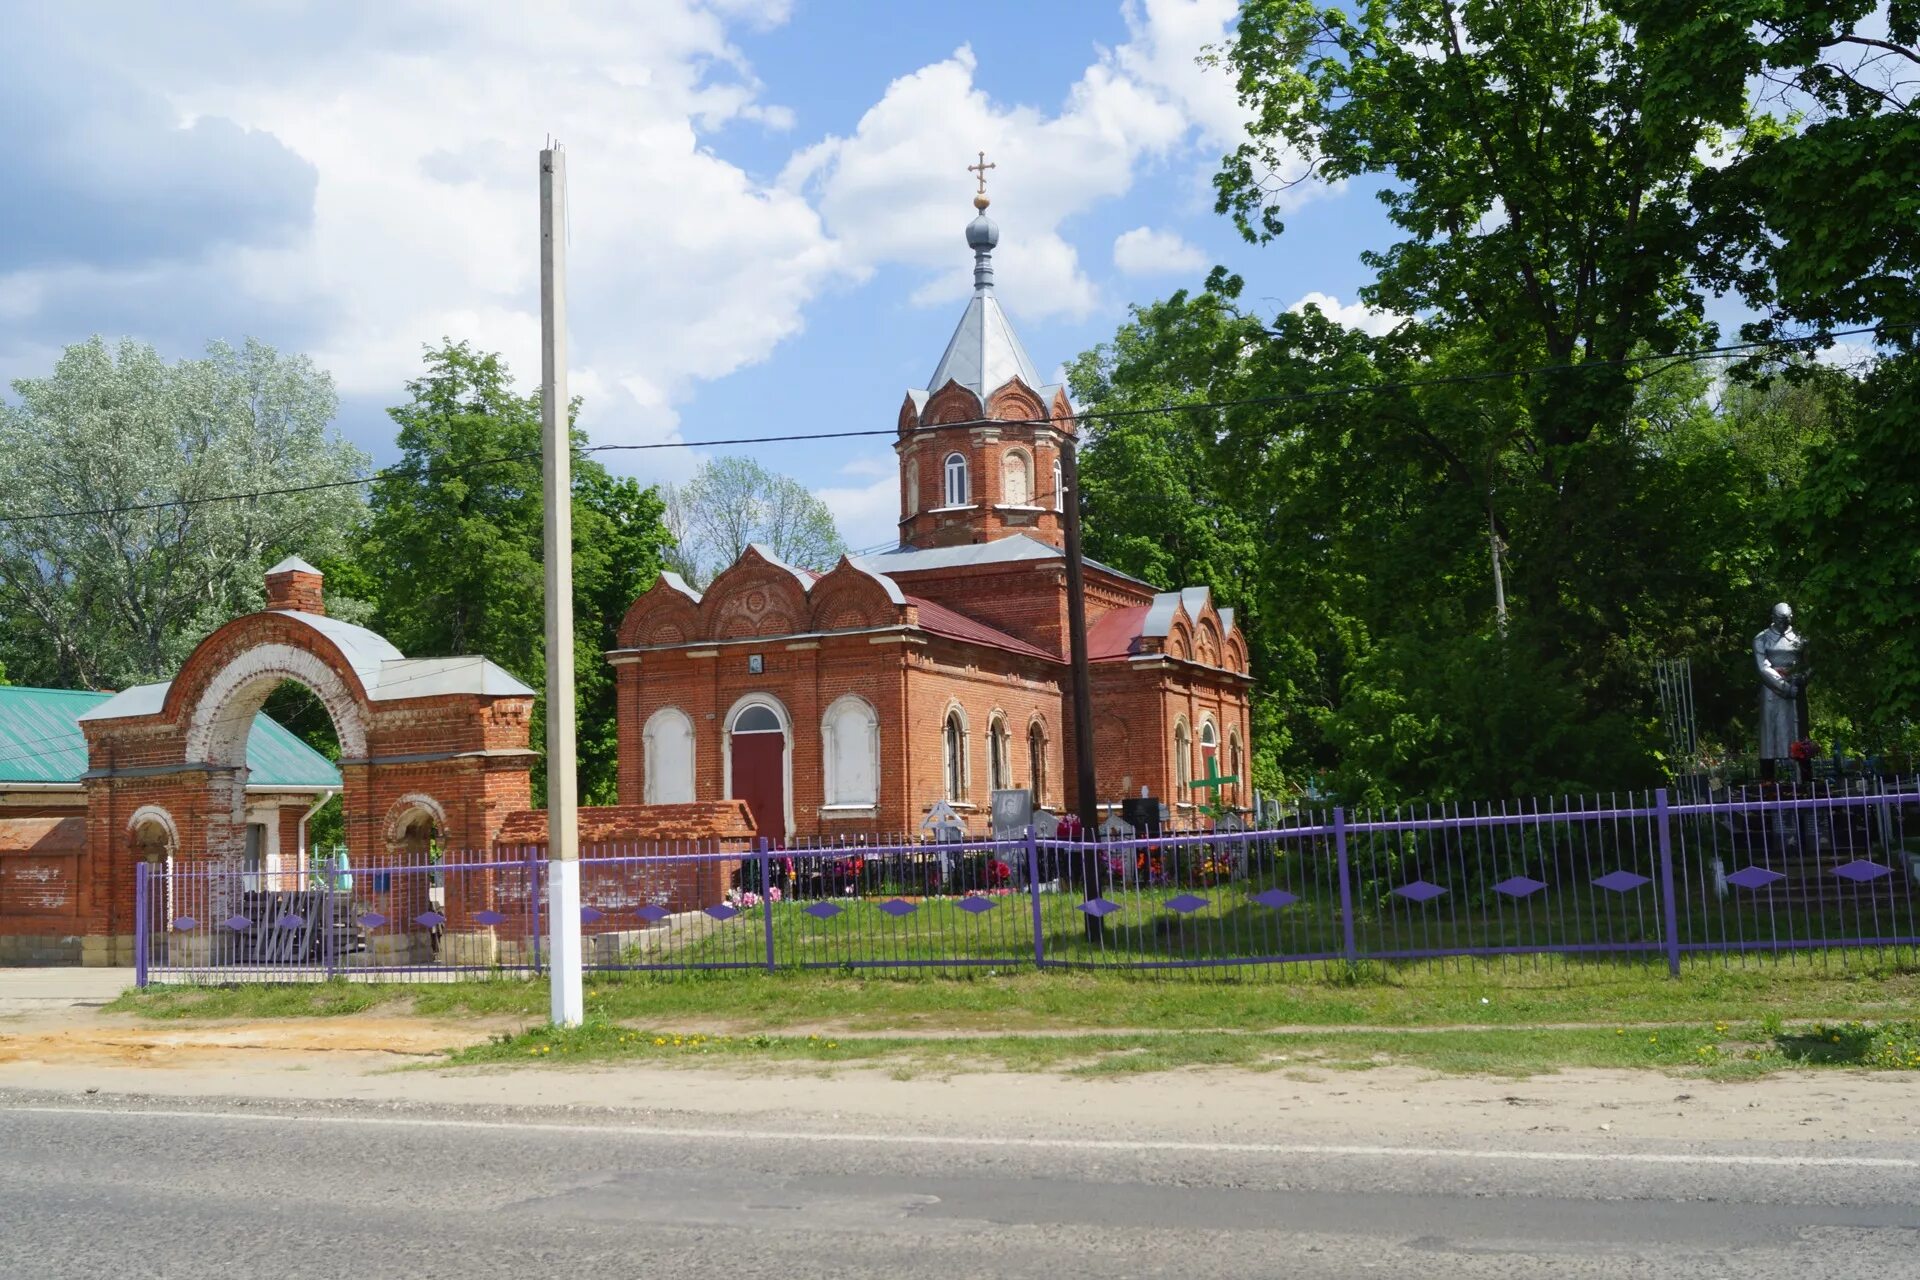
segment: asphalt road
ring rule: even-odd
[[[977,1276],[1585,1277],[1920,1277],[1920,1147],[1881,1143],[1856,1155],[1805,1157],[1775,1146],[1683,1151],[1539,1146],[1452,1152],[1433,1148],[1288,1144],[1284,1134],[1252,1134],[1246,1142],[1154,1141],[990,1133],[802,1131],[582,1112],[323,1105],[285,1112],[269,1105],[17,1094],[0,1097],[0,1275],[15,1277],[242,1275],[271,1277],[882,1276],[904,1280]]]

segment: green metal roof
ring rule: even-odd
[[[77,783],[88,767],[85,741],[77,718],[113,696],[98,692],[0,686],[0,783]],[[337,767],[264,713],[257,715],[247,745],[248,785],[299,788],[333,788],[342,785]]]

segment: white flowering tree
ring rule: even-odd
[[[60,686],[113,687],[169,677],[194,644],[222,622],[261,604],[264,568],[289,552],[320,562],[340,553],[364,519],[364,496],[358,486],[312,488],[364,476],[369,460],[328,428],[338,404],[331,379],[304,357],[281,355],[263,343],[211,344],[203,358],[165,362],[151,346],[130,340],[111,345],[98,337],[66,348],[49,376],[14,381],[15,400],[0,400],[0,638],[13,680]]]

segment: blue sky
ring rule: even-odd
[[[1357,253],[1388,234],[1377,204],[1360,189],[1306,189],[1281,243],[1255,250],[1212,212],[1208,177],[1242,121],[1225,78],[1194,63],[1201,46],[1227,34],[1232,0],[1080,0],[1074,3],[879,4],[860,0],[680,0],[514,7],[435,0],[299,4],[42,6],[18,14],[0,60],[0,166],[16,196],[0,204],[0,377],[44,374],[61,347],[93,333],[140,336],[174,356],[250,335],[311,356],[339,381],[342,432],[382,461],[393,457],[385,406],[400,400],[423,345],[447,334],[504,352],[527,385],[537,373],[536,152],[549,132],[566,141],[571,173],[573,375],[594,440],[613,443],[891,426],[904,390],[929,375],[965,302],[973,152],[989,152],[1000,295],[1043,373],[1111,334],[1128,306],[1195,284],[1219,261],[1248,276],[1248,296],[1275,312],[1317,293],[1350,308],[1365,277]],[[756,456],[822,492],[855,547],[888,539],[895,514],[891,451],[879,440],[761,447]],[[608,456],[617,469],[664,481],[684,476],[700,455],[681,450]]]

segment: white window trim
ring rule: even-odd
[[[963,453],[954,450],[942,458],[942,494],[945,507],[970,506],[972,497],[970,467],[968,460]],[[954,479],[957,470],[959,480],[959,489],[956,495]]]
[[[690,715],[683,709],[673,705],[663,705],[648,718],[643,728],[643,804],[673,803],[659,799],[660,791],[656,728],[664,722],[662,717],[677,716],[685,722],[690,754],[689,801],[697,801],[698,754],[697,747],[697,729]]]
[[[970,731],[964,708],[957,703],[950,703],[941,716],[942,768],[942,794],[949,804],[956,806],[971,804],[966,798],[971,795]],[[953,772],[950,753],[951,743],[948,732],[949,722],[957,716],[959,721],[958,745],[961,755],[959,772],[960,796],[949,795]]]
[[[996,712],[989,717],[986,735],[986,750],[988,773],[989,791],[1011,789],[1012,775],[1012,740],[1005,713]],[[1005,748],[998,753],[999,758],[996,762],[996,729]],[[1000,766],[999,772],[1002,776],[995,778],[997,762]]]
[[[822,796],[828,800],[821,811],[872,810],[878,805],[881,786],[880,766],[881,758],[879,721],[876,709],[865,698],[849,693],[834,700],[828,707],[821,720],[823,785]],[[868,739],[867,745],[873,790],[871,799],[836,801],[831,799],[836,793],[837,747],[831,740],[836,719],[848,708],[857,708],[864,713]]]
[[[963,503],[956,505],[947,505],[929,509],[923,514],[939,514],[956,512],[978,510],[979,504],[973,503]]]

